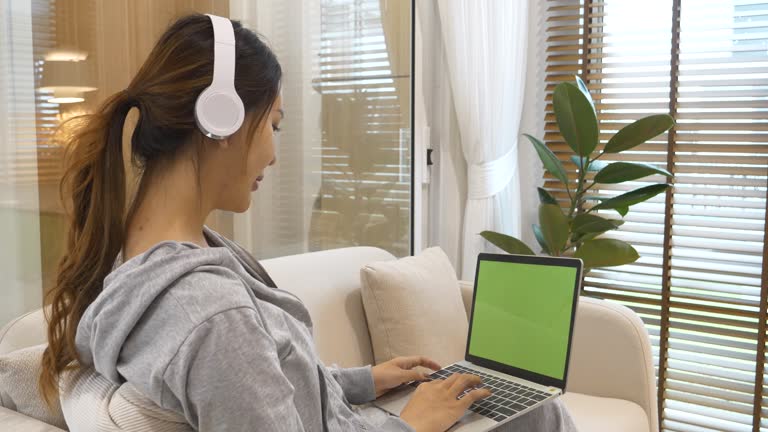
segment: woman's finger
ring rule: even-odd
[[[411,369],[415,367],[420,366],[435,370],[443,369],[438,363],[424,356],[410,356],[408,357],[400,357],[396,359],[398,366],[404,369]]]
[[[443,382],[444,385],[449,388],[460,378],[461,374],[455,373],[451,375],[446,379]]]
[[[453,395],[457,396],[469,387],[473,387],[479,385],[482,381],[480,377],[475,375],[465,374],[461,374],[459,378],[454,381],[449,387],[449,392]]]
[[[492,395],[492,392],[489,390],[484,388],[482,389],[476,389],[469,392],[460,400],[468,409],[473,403],[486,398]]]
[[[420,356],[421,365],[420,363],[421,366],[429,368],[433,370],[438,370],[443,369],[441,365],[435,361],[427,357],[422,356],[421,358]]]
[[[408,370],[404,371],[404,380],[407,381],[422,381],[426,379],[427,379],[428,375],[419,371],[415,370]]]

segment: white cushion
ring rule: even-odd
[[[148,398],[139,392],[131,385],[126,383],[121,385],[113,383],[91,369],[83,369],[63,376],[61,382],[62,393],[61,400],[66,422],[73,431],[88,432],[192,432],[192,427],[186,423],[185,418],[177,413],[161,408]]]
[[[54,406],[50,408],[44,403],[40,397],[37,384],[41,368],[42,355],[47,345],[37,345],[22,349],[0,356],[0,406],[60,428],[67,428],[58,401],[54,400]]]
[[[468,324],[456,274],[448,258],[439,247],[424,250],[420,255],[399,260],[368,264],[361,269],[362,295],[375,358],[377,364],[398,356],[426,355],[444,366],[464,358]]]
[[[562,396],[562,400],[568,409],[579,432],[649,432],[649,421],[644,409],[637,404],[623,399],[605,398],[569,392]]]
[[[0,407],[0,430],[6,431],[41,432],[63,432],[63,429],[61,429],[43,422],[34,419],[6,408]]]

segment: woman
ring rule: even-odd
[[[476,389],[457,401],[457,394],[480,383],[476,376],[460,375],[422,385],[399,418],[373,408],[360,409],[349,404],[363,404],[404,382],[423,378],[412,369],[418,365],[436,369],[440,366],[426,358],[399,358],[378,366],[347,369],[326,368],[318,358],[313,345],[310,315],[298,298],[276,288],[267,274],[242,248],[203,226],[207,216],[215,209],[244,212],[268,167],[275,163],[274,136],[283,117],[280,93],[281,67],[272,51],[252,32],[233,21],[235,40],[235,87],[247,112],[242,127],[225,140],[205,137],[195,121],[195,99],[211,83],[213,67],[213,31],[210,17],[192,14],[179,20],[165,32],[128,88],[107,100],[101,110],[83,118],[68,143],[68,166],[61,186],[72,217],[67,248],[51,298],[52,304],[40,388],[47,401],[57,397],[57,379],[69,367],[91,367],[115,383],[128,382],[161,407],[182,414],[195,430],[343,431],[364,430],[401,431],[445,431],[461,416],[472,402],[488,396],[488,390]],[[139,119],[131,140],[132,159],[142,174],[135,198],[127,203],[121,131],[130,109],[138,107]],[[573,425],[559,404],[551,404],[511,424],[514,430],[568,430]]]

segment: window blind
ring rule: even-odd
[[[9,94],[9,102],[12,109],[7,113],[11,134],[9,143],[2,156],[3,160],[0,164],[0,181],[10,185],[29,186],[44,182],[53,183],[57,181],[60,165],[58,157],[59,149],[49,145],[48,138],[55,127],[58,111],[55,104],[46,103],[48,97],[35,90],[42,71],[42,59],[45,53],[54,43],[54,33],[51,28],[52,23],[53,5],[50,0],[35,0],[30,3],[31,38],[29,30],[22,25],[14,25],[11,21],[13,14],[7,16],[8,22],[3,24],[7,42],[20,48],[6,47],[0,68],[7,87],[17,90]],[[7,6],[11,12],[12,5]]]
[[[768,406],[765,396],[766,285],[765,256],[766,187],[768,180],[768,2],[756,0],[659,0],[547,1],[547,99],[545,140],[566,164],[573,179],[577,168],[568,160],[567,146],[559,135],[550,101],[555,84],[579,74],[591,89],[598,113],[602,143],[623,126],[645,115],[670,112],[678,123],[673,130],[628,152],[600,159],[606,161],[625,160],[656,164],[675,174],[673,190],[632,208],[622,228],[608,235],[631,242],[642,256],[636,263],[615,268],[595,269],[585,278],[584,293],[621,302],[639,312],[651,334],[657,368],[662,429],[670,431],[729,431],[768,430]],[[606,197],[647,184],[640,181],[616,185],[601,185],[596,195]],[[566,198],[561,185],[548,176],[544,185],[560,198]],[[645,182],[664,180],[650,177]]]
[[[390,2],[379,0],[322,0],[321,5],[321,29],[318,73],[314,83],[316,90],[322,95],[323,133],[317,156],[321,158],[322,185],[317,197],[309,248],[316,250],[345,245],[362,244],[383,247],[398,256],[406,256],[410,250],[409,226],[411,191],[410,126],[410,2]],[[341,239],[338,231],[324,229],[338,224],[339,220],[346,220],[345,228],[355,238]]]
[[[44,69],[44,58],[47,53],[56,46],[56,2],[52,0],[32,0],[32,14],[34,47],[36,126],[37,142],[27,148],[37,147],[37,183],[49,186],[57,186],[63,174],[63,148],[52,140],[55,132],[61,121],[60,105],[47,102],[51,95],[38,89]],[[29,163],[34,163],[34,159],[30,159]],[[28,181],[36,181],[31,177]],[[31,132],[29,137],[35,137]]]

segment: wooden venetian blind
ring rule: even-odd
[[[764,388],[766,321],[765,221],[768,174],[768,2],[756,0],[658,0],[639,2],[624,0],[588,1],[547,1],[547,78],[548,102],[555,85],[579,73],[590,88],[597,106],[603,142],[621,127],[638,118],[654,113],[671,113],[678,125],[669,133],[611,159],[653,163],[674,173],[673,190],[632,208],[620,230],[610,235],[632,243],[642,256],[636,263],[615,268],[593,270],[586,278],[584,293],[618,301],[631,307],[641,315],[651,333],[659,381],[659,400],[662,430],[675,431],[768,431],[768,390]],[[546,141],[576,177],[575,167],[568,159],[567,147],[558,134],[551,103],[546,112]],[[597,194],[611,196],[648,183],[636,182],[619,185],[604,185]],[[562,186],[548,177],[545,186],[563,198]],[[661,182],[661,177],[644,180]]]

